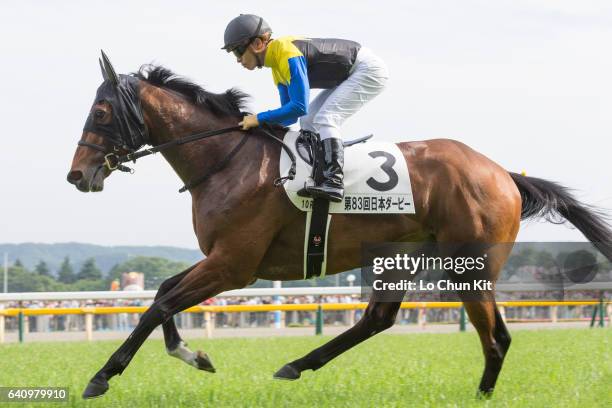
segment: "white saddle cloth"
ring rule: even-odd
[[[396,144],[389,142],[375,142],[369,141],[344,148],[344,155],[344,200],[339,203],[330,203],[329,214],[345,213],[382,214],[415,213],[407,162]],[[300,133],[291,131],[284,136],[284,141],[291,149],[296,156],[297,166],[297,172],[294,180],[288,180],[284,185],[286,193],[291,202],[299,209],[307,212],[312,210],[312,198],[298,196],[297,191],[304,187],[307,180],[312,184],[310,177],[312,167],[302,159],[296,152],[296,139]],[[290,159],[283,148],[279,166],[281,176],[287,176],[291,163]]]

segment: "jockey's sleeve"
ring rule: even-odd
[[[279,83],[277,87],[278,88],[281,104],[281,106],[286,104],[290,102],[290,98],[287,86]]]
[[[279,92],[281,105],[282,107],[290,102],[290,98],[288,88],[287,86],[279,83],[277,87]],[[289,120],[280,122],[283,126],[289,126],[295,123],[297,119],[287,119]]]
[[[307,72],[306,59],[302,56],[296,56],[288,59],[289,77],[288,85],[281,83],[277,85],[281,99],[282,106],[280,108],[259,113],[257,116],[259,122],[278,123],[287,126],[296,122],[298,118],[306,114],[308,109],[309,91],[310,90]]]

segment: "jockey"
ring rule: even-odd
[[[249,14],[241,14],[230,22],[225,31],[223,49],[234,54],[241,65],[250,71],[264,66],[272,69],[272,77],[280,95],[281,107],[256,114],[245,116],[240,124],[245,130],[257,126],[261,123],[273,123],[288,126],[300,119],[301,129],[319,134],[324,150],[324,180],[321,185],[310,186],[305,189],[313,196],[323,197],[335,202],[342,201],[344,189],[343,182],[343,169],[344,159],[342,138],[339,128],[347,119],[384,89],[388,76],[388,72],[384,62],[368,49],[353,41],[337,39],[310,38],[289,36],[272,39],[270,27],[261,17]],[[323,90],[309,103],[310,88]]]

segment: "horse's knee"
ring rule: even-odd
[[[140,318],[140,324],[144,327],[152,330],[153,329],[167,321],[172,315],[164,305],[159,302],[154,302]]]

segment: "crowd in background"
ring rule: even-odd
[[[220,297],[207,300],[201,305],[253,305],[283,303],[287,304],[342,303],[362,302],[361,296],[337,295],[315,296],[302,296],[246,297]],[[15,308],[19,307],[32,309],[49,308],[113,307],[132,306],[149,306],[153,300],[90,300],[11,302],[0,306],[6,308]],[[218,312],[213,314],[215,328],[271,327],[278,321],[279,314],[272,312]],[[66,331],[84,331],[84,315],[67,315],[40,315],[27,317],[27,330],[33,332]],[[498,300],[534,300],[538,299],[557,300],[579,300],[598,299],[600,293],[595,291],[567,291],[563,293],[548,292],[523,292],[501,293],[497,296]],[[397,324],[410,324],[417,323],[419,318],[424,319],[428,322],[456,322],[459,318],[459,310],[455,308],[424,309],[419,315],[419,309],[401,309],[397,318]],[[140,317],[139,313],[94,314],[94,330],[114,330],[125,331],[132,330],[137,324]],[[550,317],[549,307],[519,307],[506,309],[506,318],[517,319],[546,319]],[[361,318],[362,310],[324,311],[324,325],[347,325]],[[317,311],[286,311],[282,316],[284,326],[288,327],[314,325]],[[182,329],[203,328],[206,324],[203,313],[181,313],[174,317],[178,327]],[[585,318],[590,316],[593,310],[592,306],[560,307],[558,318]],[[6,318],[6,325],[8,330],[16,329],[17,322],[15,318]],[[423,297],[408,299],[414,301],[438,300]],[[612,293],[605,293],[604,297],[609,299]]]

